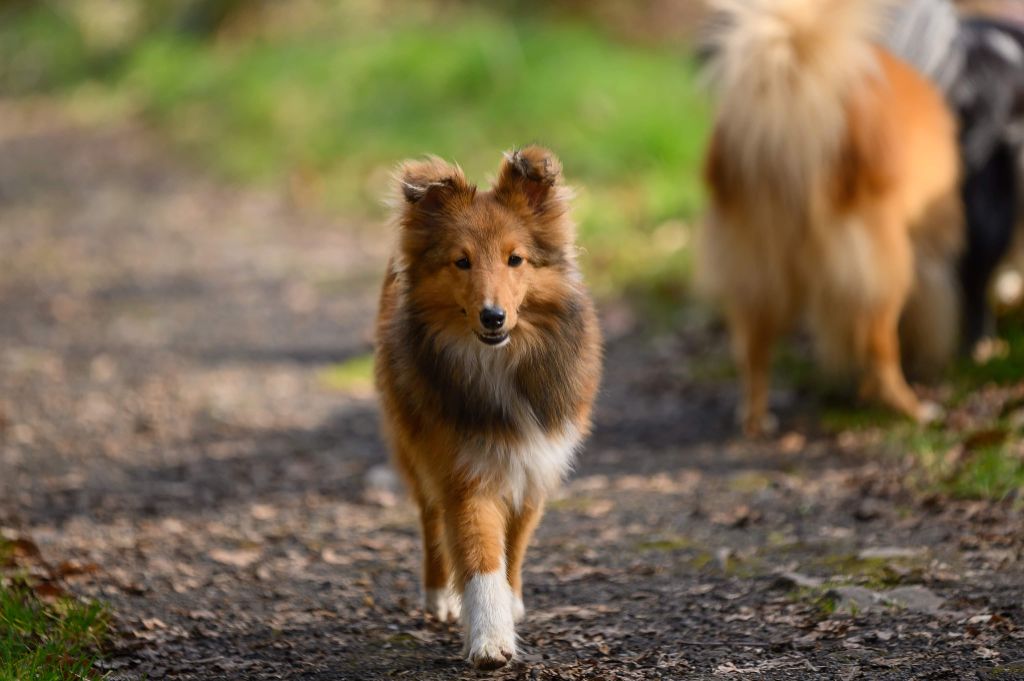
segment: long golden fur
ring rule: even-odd
[[[962,237],[962,214],[957,191],[959,170],[954,123],[939,94],[907,66],[873,44],[870,38],[880,5],[874,0],[719,0],[713,4],[719,15],[711,41],[710,79],[720,103],[705,170],[712,206],[700,239],[701,282],[723,303],[744,388],[741,419],[745,431],[755,435],[768,424],[767,397],[772,345],[800,317],[809,321],[822,362],[829,368],[859,370],[861,393],[921,421],[934,415],[937,407],[921,402],[903,378],[899,329],[902,317],[904,352],[923,369],[941,368],[955,350],[957,329],[954,263]]]
[[[396,211],[400,244],[390,263],[382,293],[377,331],[376,378],[394,461],[407,480],[421,513],[424,554],[423,580],[427,610],[440,619],[459,617],[460,602],[468,659],[478,667],[500,667],[516,653],[513,621],[523,616],[521,570],[524,553],[548,495],[568,470],[573,453],[590,429],[590,414],[600,377],[600,338],[594,310],[577,267],[569,191],[562,184],[560,163],[552,153],[538,146],[507,153],[494,186],[483,193],[467,182],[461,170],[437,158],[403,163],[397,172],[400,197]],[[504,312],[503,322],[487,321],[487,310]]]

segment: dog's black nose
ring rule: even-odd
[[[480,313],[480,320],[482,325],[489,330],[498,330],[503,326],[506,316],[505,311],[499,307],[491,306],[485,306]]]

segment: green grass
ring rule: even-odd
[[[830,406],[824,410],[821,416],[821,425],[827,431],[835,433],[846,430],[865,430],[873,428],[897,428],[906,424],[901,416],[879,405],[867,404],[858,404],[850,405],[848,397],[842,405],[836,405]]]
[[[0,3],[0,94],[23,94],[70,84],[86,75],[89,58],[83,35],[71,17],[43,3],[21,13],[6,9]]]
[[[1007,342],[1007,353],[980,364],[966,359],[961,361],[954,371],[954,384],[957,394],[957,399],[962,399],[978,388],[987,384],[1008,385],[1019,382],[1022,377],[1022,367],[1024,367],[1024,316],[1019,315],[1002,319],[999,330],[999,337]]]
[[[496,172],[503,150],[535,141],[550,146],[562,157],[568,182],[580,188],[577,211],[587,273],[600,296],[635,290],[659,301],[678,302],[686,288],[692,225],[702,203],[699,166],[709,124],[709,112],[686,45],[669,48],[627,44],[609,37],[594,25],[538,12],[518,13],[468,6],[430,17],[414,10],[371,21],[351,7],[340,9],[322,5],[296,27],[262,26],[258,35],[199,42],[169,31],[150,32],[114,57],[89,57],[86,40],[70,31],[68,18],[53,11],[28,12],[8,30],[21,36],[21,25],[42,27],[22,39],[47,57],[40,69],[52,68],[52,77],[36,79],[83,106],[118,104],[115,112],[138,111],[201,162],[238,181],[298,187],[314,204],[378,225],[384,217],[381,201],[389,189],[389,171],[400,159],[434,153],[460,163],[472,179],[482,182]],[[86,74],[78,64],[102,64]],[[65,53],[85,52],[79,63]]]
[[[815,568],[828,571],[830,576],[825,588],[849,583],[854,583],[874,589],[890,588],[912,580],[912,575],[921,573],[923,569],[922,561],[927,559],[914,557],[900,558],[864,558],[848,554],[828,554],[810,562]]]
[[[696,171],[708,118],[695,88],[693,69],[681,55],[621,46],[586,26],[508,21],[481,12],[438,33],[419,25],[380,27],[346,37],[328,33],[217,49],[172,38],[153,40],[132,56],[117,84],[177,141],[229,175],[243,180],[281,182],[294,173],[303,176],[328,207],[378,220],[390,168],[399,159],[433,153],[460,163],[471,177],[481,181],[496,171],[502,150],[535,141],[551,146],[562,156],[568,181],[583,187],[577,203],[588,267],[602,293],[630,286],[658,287],[686,271],[686,235],[671,234],[673,225],[696,214],[701,200]],[[660,228],[673,248],[655,249],[651,237]]]
[[[1005,437],[1002,441],[979,446],[972,445],[971,440],[975,432],[959,433],[947,427],[932,429],[928,437],[912,436],[896,431],[890,437],[896,448],[914,456],[921,463],[920,482],[926,489],[939,490],[960,498],[977,498],[1002,499],[1012,494],[1024,492],[1024,452],[1019,445],[1020,433],[1015,434],[1004,424],[994,423],[994,432],[1004,429]]]
[[[373,354],[367,354],[354,357],[343,362],[332,364],[324,368],[319,374],[319,378],[322,384],[331,389],[341,392],[366,392],[373,389]]]
[[[917,486],[924,492],[939,492],[962,498],[1001,499],[1024,492],[1024,449],[1020,424],[1014,422],[1014,413],[1024,409],[1024,403],[1012,397],[1012,386],[1019,384],[1024,363],[1024,321],[1015,317],[1002,320],[999,336],[1007,341],[1007,353],[984,364],[963,360],[951,371],[948,381],[953,395],[945,406],[953,414],[962,409],[971,410],[967,400],[978,399],[985,403],[988,416],[972,419],[965,428],[957,418],[948,418],[939,423],[925,426],[910,423],[885,409],[848,403],[827,409],[822,416],[822,426],[831,432],[852,431],[877,431],[886,449],[898,456],[912,456],[918,465],[913,474]]]
[[[911,482],[923,493],[937,492],[959,498],[998,500],[1024,493],[1024,450],[1020,423],[1014,423],[1014,413],[1024,409],[1024,401],[1013,397],[1012,387],[1019,384],[1024,363],[1024,317],[1010,316],[1001,319],[998,336],[1007,342],[1006,354],[984,363],[963,359],[951,369],[945,383],[951,393],[944,405],[952,417],[928,426],[914,424],[882,407],[851,402],[848,398],[824,408],[820,419],[823,429],[834,434],[849,431],[873,435],[872,441],[879,443],[895,457],[911,457],[916,464],[910,475]],[[972,405],[969,400],[982,401],[984,416],[973,415],[965,422],[958,412],[978,412],[977,404]],[[792,380],[799,384],[808,384],[808,378],[799,369]],[[781,363],[784,373],[788,365]]]
[[[68,597],[44,600],[39,598],[29,584],[22,578],[0,577],[0,681],[60,681],[76,679],[100,679],[103,675],[94,668],[107,634],[107,612],[100,603],[84,602]],[[0,564],[9,564],[12,558],[10,547],[0,542]]]
[[[911,456],[916,464],[909,480],[922,492],[939,492],[958,498],[989,499],[999,500],[1014,494],[1024,493],[1024,450],[1020,445],[1022,435],[1002,419],[994,419],[984,425],[983,432],[1004,433],[995,443],[974,444],[979,431],[973,428],[964,430],[948,423],[925,426],[911,423],[880,409],[857,409],[856,404],[846,407],[829,409],[823,416],[823,426],[836,433],[844,430],[878,432],[884,449],[898,457]]]
[[[678,535],[672,535],[647,539],[637,543],[635,549],[639,551],[672,552],[693,549],[696,545],[694,541],[686,537]]]

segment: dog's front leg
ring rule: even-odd
[[[457,585],[462,593],[462,618],[465,634],[465,654],[471,663],[481,669],[495,669],[503,666],[514,657],[516,650],[513,611],[513,596],[506,574],[505,549],[505,505],[500,499],[480,494],[468,494],[446,505],[446,530],[449,538]]]
[[[523,601],[522,582],[522,567],[527,547],[534,530],[540,520],[543,506],[543,499],[528,502],[523,508],[511,513],[507,524],[506,559],[509,583],[513,593],[513,617],[517,622],[522,620],[525,616],[525,606]]]
[[[457,597],[450,587],[450,570],[449,561],[442,544],[443,526],[443,515],[439,506],[421,502],[421,521],[424,550],[423,584],[424,590],[424,610],[440,622],[458,621],[460,612],[460,605]]]

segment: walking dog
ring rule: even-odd
[[[745,431],[755,435],[769,426],[768,389],[772,349],[778,337],[802,318],[809,322],[820,360],[828,369],[857,371],[862,394],[920,421],[935,417],[939,407],[921,401],[907,384],[901,362],[901,349],[923,370],[941,367],[954,352],[958,335],[956,260],[962,242],[962,209],[958,194],[959,168],[954,121],[939,93],[921,76],[873,42],[873,28],[881,9],[873,0],[718,0],[706,54],[709,77],[718,99],[715,128],[704,168],[712,206],[701,232],[699,260],[702,282],[723,304],[744,389],[740,414]]]
[[[437,158],[403,163],[398,170],[397,249],[389,264],[380,303],[375,368],[386,430],[395,463],[407,481],[420,512],[424,555],[423,580],[426,611],[441,620],[461,618],[465,632],[465,654],[476,667],[492,669],[505,665],[516,653],[514,622],[524,617],[521,570],[527,544],[540,518],[546,497],[568,472],[575,451],[590,429],[590,415],[601,372],[601,341],[593,306],[576,263],[575,230],[570,215],[570,192],[562,183],[560,162],[549,150],[533,146],[507,153],[494,186],[479,192],[458,168]]]

